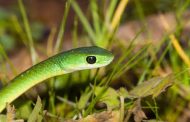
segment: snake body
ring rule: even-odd
[[[10,83],[1,90],[0,91],[0,112],[5,109],[6,103],[10,103],[12,102],[21,95],[28,90],[37,84],[47,79],[52,77],[69,73],[80,70],[96,68],[108,65],[113,59],[114,57],[110,52],[102,48],[94,46],[90,47],[83,47],[74,49],[64,52],[60,53],[45,60],[33,66],[19,75],[14,78],[14,79],[10,81]]]

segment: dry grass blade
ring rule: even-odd
[[[12,106],[9,104],[6,105],[7,112],[7,116],[6,114],[7,118],[7,122],[13,122],[15,119],[15,110],[14,106]]]
[[[128,110],[128,113],[124,121],[124,122],[128,122],[131,115],[133,114],[134,116],[134,121],[137,122],[141,122],[142,120],[147,118],[145,114],[142,109],[141,104],[141,99],[137,99],[134,103],[132,107]]]
[[[85,118],[83,118],[79,120],[68,120],[64,122],[119,122],[120,117],[119,113],[121,112],[117,111],[105,111],[103,112],[94,114],[90,115],[89,115]]]
[[[172,42],[173,45],[178,54],[182,59],[185,63],[185,64],[189,66],[187,67],[190,67],[190,60],[188,56],[182,48],[174,34],[170,34],[169,37]],[[160,17],[160,18],[163,25],[166,31],[168,32],[170,29],[168,22],[166,20],[162,14]]]
[[[128,0],[124,0],[120,1],[120,2],[117,9],[116,10],[115,15],[114,13],[113,19],[111,25],[111,29],[114,30],[116,28],[120,21],[121,17],[122,14],[128,2]]]

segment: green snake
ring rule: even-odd
[[[7,103],[11,103],[12,102],[21,95],[28,90],[34,86],[49,78],[60,75],[86,69],[90,69],[97,68],[108,65],[113,59],[114,57],[112,53],[102,48],[94,46],[90,47],[83,47],[74,49],[64,52],[55,55],[33,66],[19,75],[14,78],[14,79],[10,81],[10,84],[9,84],[1,90],[0,91],[0,112],[2,112],[6,106]]]

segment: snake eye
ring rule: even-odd
[[[96,63],[96,57],[94,56],[87,56],[86,59],[87,63],[92,64]]]

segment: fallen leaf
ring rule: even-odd
[[[175,79],[174,79],[173,75],[169,75],[165,77],[156,77],[144,82],[137,86],[133,89],[130,91],[129,92],[129,97],[132,98],[139,98],[146,97],[152,95],[152,97],[157,97],[161,92],[165,91],[165,89],[173,84]]]

